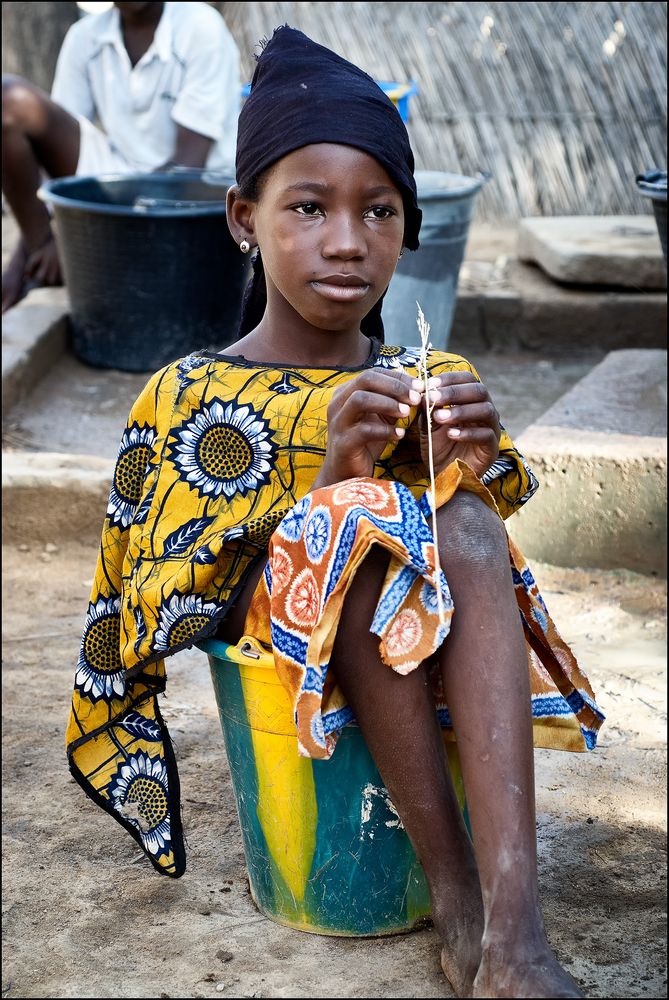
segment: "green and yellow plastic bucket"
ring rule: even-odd
[[[298,757],[295,725],[288,696],[275,671],[273,657],[252,639],[245,636],[236,647],[217,640],[207,640],[198,645],[208,654],[237,805],[252,897],[261,912],[276,922],[313,933],[349,936],[383,935],[408,931],[430,915],[430,901],[424,874],[357,725],[344,727],[331,760],[321,761]],[[464,792],[455,743],[444,741],[460,804],[464,808]]]

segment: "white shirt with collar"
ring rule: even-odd
[[[133,68],[123,41],[119,10],[115,7],[99,15],[87,15],[69,29],[59,54],[51,97],[75,117],[97,124],[106,136],[117,169],[119,162],[127,164],[127,170],[150,171],[173,158],[177,124],[215,140],[205,166],[234,174],[237,125],[241,96],[239,51],[220,13],[204,2],[166,2],[151,45]],[[82,141],[90,133],[91,129],[82,129]]]

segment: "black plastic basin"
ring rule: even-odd
[[[235,178],[199,171],[170,173],[73,177],[47,181],[40,190],[40,197],[53,206],[57,242],[70,299],[73,348],[79,359],[94,366],[140,372],[154,370],[197,349],[220,349],[236,339],[243,293],[248,276],[248,262],[230,235],[225,216],[225,197]]]

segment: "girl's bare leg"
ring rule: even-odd
[[[431,894],[434,923],[443,941],[442,966],[458,996],[501,997],[578,997],[582,995],[569,975],[559,966],[547,943],[538,901],[532,736],[527,654],[512,582],[505,531],[499,519],[473,494],[459,493],[438,512],[442,561],[457,608],[441,655],[448,703],[456,731],[477,857],[475,862],[447,770],[431,695],[423,667],[404,677],[396,674],[380,661],[377,637],[368,632],[389,558],[375,546],[349,588],[333,652],[332,667],[361,727],[370,750],[424,868]],[[223,638],[236,643],[255,582],[251,580],[234,613],[224,624]]]
[[[442,967],[458,996],[469,996],[480,961],[483,914],[480,889],[473,853],[445,760],[445,753],[431,690],[424,665],[406,676],[398,675],[380,660],[378,637],[369,631],[388,564],[388,554],[375,545],[356,575],[347,594],[330,664],[364,734],[366,742],[425,872],[431,895],[433,921],[442,941]]]
[[[333,652],[332,667],[360,725],[372,755],[423,866],[431,895],[433,920],[443,942],[442,965],[458,996],[469,996],[480,961],[484,917],[474,857],[445,761],[444,748],[424,667],[404,677],[395,673],[380,660],[378,638],[369,631],[388,563],[388,555],[375,545],[351,584],[345,602]],[[237,643],[243,633],[246,611],[263,568],[258,566],[217,634],[227,642]]]
[[[455,605],[451,631],[440,652],[446,697],[457,737],[485,913],[481,963],[474,984],[474,997],[582,997],[572,978],[557,962],[547,942],[538,897],[532,729],[528,664],[523,630],[514,593],[505,531],[497,516],[474,494],[461,492],[439,511],[440,553]]]

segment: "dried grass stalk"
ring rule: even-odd
[[[433,583],[437,594],[437,605],[440,624],[445,625],[446,619],[441,590],[440,580],[441,572],[436,511],[436,494],[432,437],[432,415],[434,404],[430,405],[428,382],[429,377],[428,362],[428,354],[431,349],[429,338],[430,326],[427,322],[419,303],[417,302],[418,313],[417,322],[421,343],[421,349],[419,361],[419,369],[423,384],[426,405],[425,414],[425,421],[428,444],[428,460],[432,513],[432,528],[434,543],[434,556],[435,570]]]

